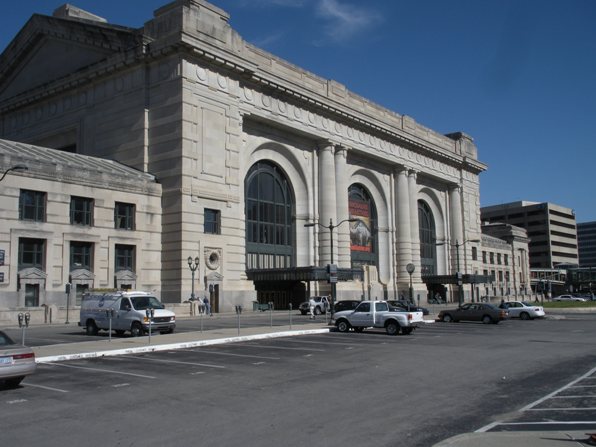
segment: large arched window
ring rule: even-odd
[[[247,269],[283,268],[294,266],[293,255],[293,211],[294,203],[292,190],[286,177],[279,167],[268,161],[261,161],[254,164],[249,171],[245,180],[246,245],[247,261]]]
[[[356,268],[366,265],[378,265],[377,226],[377,219],[376,208],[373,199],[365,188],[359,184],[350,185],[349,192],[349,210],[350,218],[359,219],[355,222],[350,222],[351,260],[352,268]]]
[[[425,201],[418,201],[419,234],[420,240],[421,276],[436,275],[436,235],[434,219],[431,209]]]

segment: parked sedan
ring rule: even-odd
[[[568,295],[561,295],[553,298],[553,301],[559,302],[564,301],[572,301],[583,302],[587,301],[584,297],[579,297],[567,294]]]
[[[337,301],[333,306],[334,312],[339,312],[347,310],[352,310],[356,308],[361,301],[357,300],[340,300],[342,301]]]
[[[507,310],[510,318],[519,318],[523,320],[527,320],[537,318],[541,318],[545,316],[545,312],[542,306],[533,305],[527,302],[515,301],[507,301],[500,305],[499,307]]]
[[[507,310],[499,308],[489,303],[467,303],[456,309],[444,310],[440,311],[437,320],[445,322],[472,321],[480,321],[486,324],[491,323],[497,324],[502,320],[506,319],[508,315]]]
[[[394,301],[388,301],[388,303],[392,306],[396,307],[400,307],[405,310],[407,311],[411,311],[422,312],[424,316],[425,315],[429,315],[429,309],[422,307],[416,305],[406,300],[398,300]]]
[[[5,385],[12,388],[17,387],[26,376],[35,372],[36,367],[35,358],[35,354],[31,348],[16,343],[5,333],[0,330],[0,382],[4,382]]]

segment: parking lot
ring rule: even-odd
[[[65,443],[93,445],[202,445],[285,446],[359,444],[381,446],[428,446],[461,432],[555,428],[556,422],[584,430],[596,429],[596,372],[596,315],[570,315],[555,319],[527,321],[507,321],[496,326],[473,323],[432,323],[407,336],[388,337],[382,330],[361,333],[334,333],[264,340],[146,354],[44,364],[17,389],[0,391],[0,405],[4,420],[2,438],[8,444],[57,446]]]

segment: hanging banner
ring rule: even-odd
[[[357,222],[350,222],[350,229],[351,251],[372,252],[372,237],[370,217],[370,207],[369,203],[353,199],[349,199],[349,208],[350,218],[359,219]]]

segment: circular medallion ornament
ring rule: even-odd
[[[207,267],[212,270],[219,268],[220,264],[220,257],[219,253],[215,250],[210,250],[212,251],[207,252],[205,262]]]

